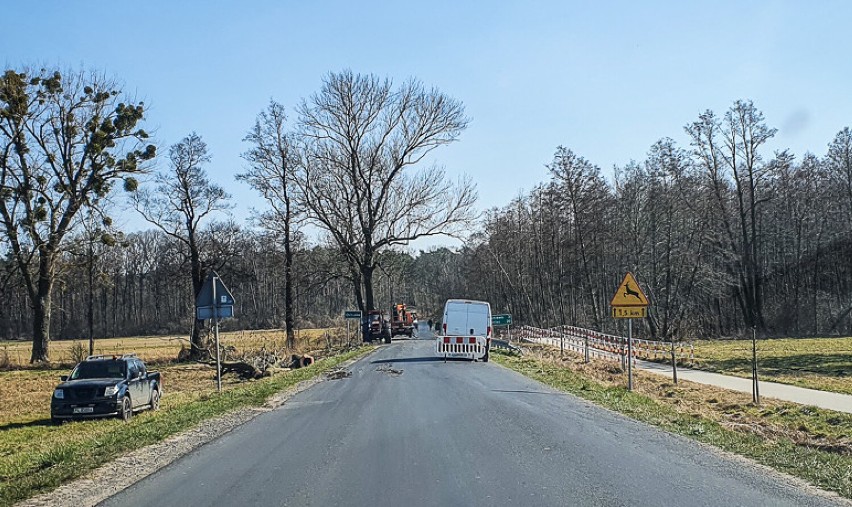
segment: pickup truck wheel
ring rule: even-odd
[[[160,394],[159,389],[153,389],[150,402],[152,412],[153,411],[159,410],[160,406]]]
[[[131,400],[129,396],[125,396],[123,399],[120,414],[121,419],[126,422],[132,418],[133,414],[132,408],[132,404]]]

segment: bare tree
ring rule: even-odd
[[[750,101],[736,101],[721,121],[710,111],[703,113],[698,120],[684,128],[692,139],[696,159],[704,170],[710,185],[724,229],[724,239],[718,245],[724,253],[736,259],[736,263],[727,265],[728,271],[739,279],[737,296],[746,325],[766,328],[763,313],[762,289],[763,275],[759,261],[762,239],[758,218],[759,208],[771,197],[766,191],[772,175],[772,165],[763,163],[758,149],[774,136],[777,130],[766,126],[763,115]]]
[[[320,91],[299,106],[300,170],[295,173],[298,198],[311,220],[330,234],[352,267],[352,277],[359,280],[356,296],[362,310],[375,308],[373,278],[378,252],[425,236],[458,234],[474,219],[475,187],[468,179],[448,180],[444,170],[434,165],[416,169],[426,156],[436,148],[455,141],[468,123],[462,104],[434,89],[426,89],[414,79],[395,89],[390,81],[346,71],[327,75]]]
[[[707,269],[702,253],[705,214],[701,212],[701,201],[698,197],[699,186],[686,152],[676,146],[671,139],[666,138],[659,141],[652,146],[644,165],[645,171],[643,176],[649,188],[648,197],[639,219],[647,225],[645,235],[649,243],[640,271],[647,282],[645,287],[655,304],[650,310],[647,322],[652,337],[673,341],[680,337],[682,331],[695,316],[691,313],[698,275]]]
[[[90,209],[82,218],[82,232],[75,237],[69,248],[69,252],[78,259],[76,263],[85,268],[86,290],[86,326],[89,345],[89,355],[94,354],[94,338],[95,288],[96,278],[105,276],[101,264],[100,259],[108,248],[122,245],[123,234],[113,229],[111,219],[100,212],[104,210]]]
[[[838,132],[830,144],[826,159],[829,176],[833,184],[842,191],[846,213],[846,220],[848,224],[852,219],[852,130],[848,127],[845,128]]]
[[[604,271],[594,264],[602,260],[593,245],[601,241],[606,222],[603,218],[611,198],[609,188],[600,174],[600,169],[582,157],[576,155],[570,150],[559,146],[552,163],[548,165],[559,190],[564,196],[567,214],[567,221],[571,226],[572,238],[577,248],[578,261],[583,275],[583,284],[590,306],[591,320],[598,329],[602,329],[604,299],[608,296],[600,291],[595,275]]]
[[[210,181],[202,166],[210,161],[206,144],[199,135],[193,132],[169,149],[170,170],[156,174],[156,190],[140,189],[134,194],[135,207],[145,220],[157,227],[180,244],[182,252],[190,266],[193,291],[194,296],[198,294],[204,282],[206,274],[202,260],[202,251],[200,241],[200,226],[214,212],[223,212],[230,209],[230,195],[221,187]],[[203,322],[196,319],[191,338],[191,358],[200,358],[206,348],[201,333]]]
[[[7,70],[0,80],[0,231],[9,242],[14,259],[26,287],[33,313],[33,335],[32,362],[49,360],[51,298],[57,272],[57,261],[67,246],[66,236],[77,225],[79,210],[98,206],[98,200],[108,195],[115,180],[125,178],[125,188],[133,188],[136,182],[130,176],[140,171],[139,164],[156,156],[154,145],[142,146],[148,135],[137,126],[144,113],[143,103],[136,104],[123,102],[116,82],[98,75],[81,72],[62,75],[59,71],[21,72]]]
[[[262,195],[270,209],[258,216],[260,224],[282,240],[284,249],[284,288],[285,326],[288,348],[295,347],[293,285],[293,263],[294,259],[293,244],[297,223],[300,213],[294,198],[294,172],[298,164],[287,129],[286,116],[283,106],[271,100],[267,110],[259,114],[253,127],[245,138],[253,146],[242,156],[251,164],[248,172],[237,175],[237,179],[247,182]]]

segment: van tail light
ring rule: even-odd
[[[443,339],[443,343],[448,344],[450,343],[450,338],[448,337],[444,337]]]

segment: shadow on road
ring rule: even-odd
[[[568,393],[549,392],[541,391],[519,390],[511,390],[493,389],[492,392],[507,393],[515,393],[534,394],[553,395],[562,396],[566,396]]]
[[[388,359],[375,360],[371,361],[372,364],[393,363],[407,363],[428,362],[432,362],[443,361],[443,358],[435,356],[433,357],[412,357],[408,358]]]
[[[471,359],[461,358],[446,358],[435,356],[428,357],[415,357],[391,359],[372,360],[370,364],[393,363],[414,363],[437,362],[471,362]]]

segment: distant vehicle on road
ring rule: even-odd
[[[405,304],[400,303],[394,305],[391,309],[391,332],[392,336],[401,335],[405,335],[411,338],[414,334],[416,325],[416,312]]]
[[[446,302],[440,334],[436,339],[436,355],[447,358],[464,358],[488,362],[489,358],[491,334],[491,311],[489,302],[461,299],[451,299]]]
[[[55,423],[70,419],[81,418],[103,417],[117,415],[126,421],[132,418],[134,412],[149,408],[156,411],[159,407],[162,391],[161,377],[159,372],[148,372],[144,363],[133,354],[122,355],[97,355],[88,357],[74,368],[69,376],[61,376],[62,383],[56,387],[51,400],[51,420]]]
[[[383,340],[387,343],[391,343],[392,336],[389,322],[385,315],[379,310],[370,310],[368,313],[364,340],[369,343],[375,340],[381,341]]]

